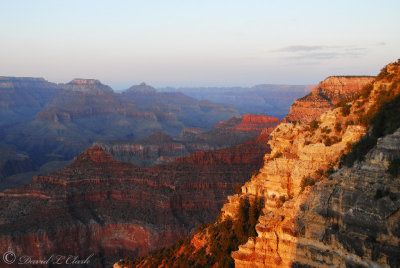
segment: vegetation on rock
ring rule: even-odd
[[[247,241],[248,237],[256,235],[255,226],[258,222],[258,218],[261,212],[263,205],[263,200],[256,196],[252,201],[247,198],[242,198],[236,216],[218,220],[215,224],[204,224],[200,225],[190,238],[182,238],[176,243],[168,247],[152,252],[148,256],[134,259],[128,258],[123,259],[118,263],[123,267],[212,267],[234,267],[234,262],[231,256],[231,252],[237,250],[239,245],[243,244]],[[194,246],[192,242],[194,237],[200,237],[206,240],[204,246],[198,247]]]
[[[399,176],[400,172],[400,159],[398,158],[396,158],[391,161],[387,170],[388,173],[394,177],[395,177]]]
[[[399,90],[399,85],[397,84],[393,87],[394,83],[392,83],[390,89],[385,89],[383,88],[379,91],[378,98],[372,107],[367,112],[359,114],[359,123],[366,125],[370,125],[370,131],[355,144],[354,144],[351,152],[342,156],[341,162],[340,166],[345,165],[350,167],[357,161],[362,161],[367,153],[376,145],[378,138],[391,134],[398,128],[400,127],[400,96],[395,92]],[[378,77],[381,80],[385,82],[390,82],[393,77],[391,74],[385,76],[381,73],[387,73],[386,68],[386,66]],[[399,68],[400,61],[394,64],[394,68]]]

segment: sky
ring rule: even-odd
[[[396,0],[317,0],[290,1],[286,0],[228,0],[149,0],[143,1],[107,0],[0,0],[0,76],[43,77],[52,82],[64,83],[76,78],[94,78],[119,90],[144,81],[156,87],[217,86],[250,86],[263,83],[276,84],[315,84],[331,75],[376,75],[383,66],[400,58],[400,1]]]

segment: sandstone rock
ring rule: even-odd
[[[319,118],[322,113],[331,109],[333,105],[344,99],[354,96],[361,91],[362,88],[367,84],[373,81],[374,77],[362,76],[332,76],[319,83],[319,85],[313,88],[311,93],[306,96],[295,101],[295,103],[291,106],[290,111],[284,121],[299,121],[307,123]]]
[[[357,115],[363,109],[367,111],[379,101],[382,91],[397,89],[384,81],[376,80],[368,101],[356,100],[351,105],[350,114],[344,117],[339,108],[323,112],[319,117],[319,126],[300,124],[280,124],[271,135],[271,154],[265,156],[265,162],[259,173],[242,187],[242,195],[264,196],[265,207],[256,227],[257,237],[249,239],[245,245],[240,246],[238,251],[231,253],[237,267],[400,267],[398,225],[400,214],[400,204],[398,200],[399,178],[392,179],[385,172],[389,160],[399,156],[400,140],[400,130],[378,141],[378,145],[368,154],[365,161],[350,168],[341,168],[329,177],[324,176],[323,171],[337,166],[337,160],[348,148],[347,144],[357,142],[366,131],[365,127],[358,125],[344,125],[345,129],[334,129],[335,124],[346,120],[357,122]],[[341,100],[334,94],[349,95],[356,93],[352,88],[361,89],[358,79],[354,84],[345,79],[328,78],[325,83],[320,83],[320,88],[314,89],[311,95],[322,92],[333,101]],[[240,194],[228,198],[229,202],[222,209],[226,216],[232,215],[237,208]],[[316,185],[312,187],[302,184],[303,179],[312,177],[316,181]],[[327,143],[327,137],[336,136],[334,144]],[[399,68],[393,68],[393,76],[399,77]],[[373,78],[365,78],[361,82],[369,81]],[[393,90],[392,94],[399,94]]]

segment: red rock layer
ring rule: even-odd
[[[319,85],[313,88],[311,93],[306,96],[295,101],[295,103],[291,106],[290,111],[284,121],[286,122],[297,121],[308,123],[319,118],[322,113],[332,108],[335,104],[344,99],[355,95],[360,92],[365,85],[373,81],[374,77],[366,76],[332,76],[319,83]]]
[[[267,146],[268,135],[265,131],[260,137],[244,144],[228,149],[200,153],[183,158],[169,165],[160,165],[150,168],[137,167],[131,164],[113,160],[110,154],[95,146],[78,156],[70,166],[49,175],[36,177],[32,183],[5,191],[0,194],[0,252],[5,252],[10,246],[18,256],[31,255],[38,259],[48,257],[55,253],[62,254],[73,254],[85,257],[94,254],[91,265],[100,267],[113,263],[123,256],[140,256],[151,250],[170,244],[180,236],[187,234],[199,223],[213,221],[219,212],[226,197],[232,193],[233,185],[245,182],[250,176],[252,172],[260,167],[263,161],[263,155],[269,150]]]
[[[264,115],[254,115],[246,114],[242,116],[242,120],[239,124],[232,128],[233,129],[239,131],[257,131],[259,132],[266,128],[268,128],[275,127],[280,121],[278,118]]]

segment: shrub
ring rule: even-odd
[[[369,83],[363,87],[361,91],[361,97],[364,97],[362,98],[367,99],[370,95],[370,94],[373,89],[373,84],[371,83]]]
[[[365,157],[366,153],[370,150],[376,145],[377,139],[386,135],[391,134],[400,127],[400,95],[392,100],[381,105],[380,109],[376,108],[377,112],[370,121],[372,130],[363,137],[355,144],[353,146],[352,151],[342,156],[340,163],[340,166],[347,165],[345,166],[351,167],[355,161],[362,161]],[[372,111],[371,114],[372,117]]]
[[[396,158],[391,161],[390,162],[389,166],[386,172],[390,174],[393,177],[398,177],[400,173],[400,159],[398,158]]]
[[[335,107],[343,107],[347,106],[347,104],[349,101],[349,99],[345,98],[347,99],[343,99],[336,104]]]
[[[325,127],[321,129],[322,134],[323,133],[327,133],[328,135],[331,131],[331,129],[329,129],[326,125]]]
[[[343,116],[348,116],[350,113],[350,107],[349,105],[345,105],[345,106],[341,108],[341,112]]]
[[[377,189],[376,193],[375,194],[374,199],[377,200],[390,194],[390,191],[387,189],[383,190],[381,189]]]
[[[319,124],[320,123],[316,120],[314,120],[308,125],[310,126],[310,130],[316,130],[318,128]]]
[[[281,195],[283,196],[280,196],[277,202],[277,207],[282,207],[284,203],[288,200],[285,195]]]
[[[353,120],[348,120],[348,122],[347,120],[345,124],[346,126],[346,127],[350,125],[354,125],[355,124]]]
[[[324,170],[320,169],[319,168],[316,172],[316,173],[318,177],[322,177],[324,174],[325,173]]]
[[[324,138],[324,145],[327,146],[331,146],[332,144],[331,138],[326,136]]]
[[[281,152],[277,152],[274,156],[273,155],[271,159],[274,159],[282,157],[283,153]]]
[[[134,259],[126,258],[119,262],[129,267],[135,267],[146,262],[146,267],[234,267],[234,261],[231,257],[231,252],[237,250],[239,245],[247,241],[249,236],[256,236],[255,226],[261,213],[264,204],[263,200],[256,196],[251,203],[247,197],[241,198],[238,211],[234,218],[227,218],[214,224],[204,224],[200,226],[194,234],[201,232],[204,233],[207,229],[209,237],[207,246],[195,251],[188,238],[181,239],[171,246],[154,251],[147,256]]]
[[[240,184],[235,184],[233,187],[234,193],[237,194],[241,194],[242,192],[241,187],[243,186]]]
[[[338,132],[342,131],[342,123],[341,122],[337,122],[334,127],[337,132]]]
[[[378,80],[382,80],[384,78],[388,75],[387,68],[387,66],[383,67],[385,68],[382,68],[376,79]]]
[[[300,193],[301,192],[303,192],[305,188],[305,187],[309,186],[313,186],[315,184],[315,180],[313,178],[309,177],[303,177],[303,178],[300,185],[301,189]]]
[[[332,167],[330,167],[326,172],[326,176],[328,177],[334,173],[335,171],[336,170]]]

